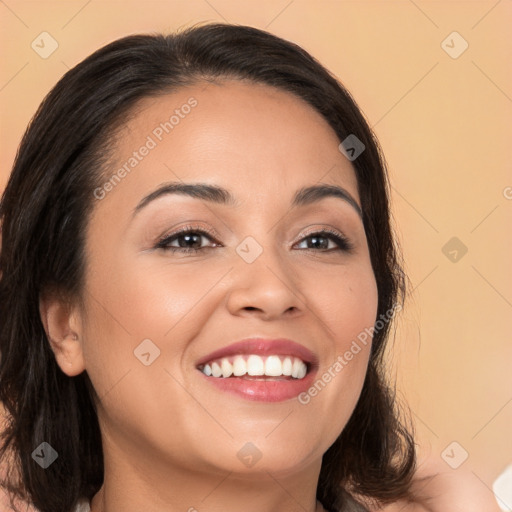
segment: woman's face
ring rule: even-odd
[[[338,148],[339,140],[321,115],[293,95],[267,86],[228,80],[220,84],[197,84],[163,96],[144,100],[119,134],[114,158],[93,198],[94,212],[87,229],[85,309],[80,312],[81,361],[62,369],[70,374],[86,370],[99,397],[98,412],[105,453],[131,460],[148,472],[160,464],[203,471],[221,470],[240,473],[271,471],[274,476],[319,465],[322,455],[342,431],[356,404],[366,373],[370,344],[352,344],[377,318],[377,289],[362,221],[356,207],[360,203],[354,169]],[[222,193],[210,194],[210,199],[178,193],[151,194],[169,184],[203,184],[228,190],[233,202],[221,201]],[[304,201],[291,204],[300,189],[322,185],[340,187],[346,195],[309,194]],[[231,346],[246,338],[261,338],[266,341]],[[188,225],[193,233],[172,237],[174,233]],[[336,236],[347,238],[350,249],[337,242]],[[298,344],[270,342],[284,338]],[[261,376],[262,370],[274,376]]]

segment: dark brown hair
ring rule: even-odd
[[[327,121],[341,141],[353,133],[366,148],[352,164],[356,173],[371,261],[378,288],[378,318],[403,302],[406,281],[400,265],[390,223],[386,167],[377,140],[348,91],[322,65],[299,46],[256,28],[225,24],[205,24],[170,35],[138,35],[121,38],[100,49],[67,72],[45,98],[24,134],[10,178],[1,200],[2,244],[0,259],[0,399],[8,413],[1,436],[0,459],[11,464],[2,485],[12,496],[28,500],[42,512],[70,512],[80,497],[92,498],[103,482],[103,452],[92,387],[87,371],[71,379],[59,369],[45,333],[38,310],[40,295],[53,288],[78,301],[84,289],[84,234],[94,203],[93,190],[105,181],[107,156],[112,152],[115,131],[143,98],[165,94],[204,80],[245,79],[286,90],[314,107]],[[375,331],[367,374],[359,401],[344,431],[324,455],[316,496],[327,509],[341,511],[359,509],[356,498],[374,499],[384,503],[407,496],[415,465],[414,440],[399,418],[394,395],[384,377],[383,349],[391,326],[385,321],[383,327]],[[32,451],[45,440],[59,453],[58,460],[45,470],[33,461]]]

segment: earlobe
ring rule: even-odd
[[[51,348],[54,353],[57,363],[63,372],[69,376],[77,376],[85,370],[83,355],[82,339],[80,331],[80,318],[76,308],[57,294],[52,293],[41,297],[39,305],[41,319]]]

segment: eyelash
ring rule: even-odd
[[[172,247],[167,244],[183,235],[191,234],[195,234],[208,237],[217,244],[212,233],[206,230],[189,226],[185,226],[176,232],[159,240],[154,249],[162,249],[166,251],[185,253],[197,253],[203,250],[214,248],[212,247],[203,247],[198,249],[192,248]],[[326,252],[341,251],[349,253],[353,251],[354,247],[352,243],[347,238],[336,231],[325,228],[322,230],[313,232],[308,234],[299,241],[301,242],[312,237],[319,237],[325,235],[330,235],[325,237],[334,241],[338,247],[337,249],[324,249],[320,250],[309,248],[305,250],[317,252]]]

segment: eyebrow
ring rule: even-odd
[[[163,196],[173,194],[183,195],[202,200],[218,204],[234,207],[241,205],[238,200],[226,189],[217,185],[205,183],[193,183],[171,182],[164,184],[143,198],[134,209],[133,216],[153,201]],[[291,207],[303,207],[319,201],[328,197],[334,197],[342,199],[353,207],[361,218],[363,217],[361,207],[347,190],[339,186],[327,184],[321,184],[301,188],[297,190],[292,200]]]

